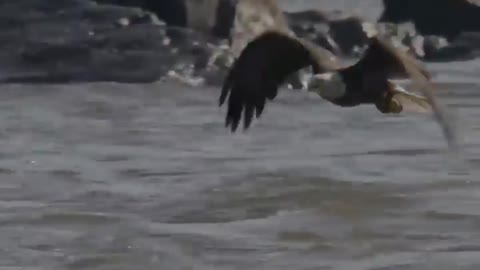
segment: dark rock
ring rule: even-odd
[[[397,24],[391,23],[377,23],[374,28],[379,35],[389,38],[392,43],[397,47],[409,53],[414,57],[424,57],[425,53],[423,48],[424,42],[423,36],[419,35],[414,25],[409,22]]]
[[[388,22],[399,23],[408,21],[412,21],[418,30],[422,35],[433,35],[444,36],[451,40],[457,36],[462,32],[480,32],[480,6],[477,0],[383,0],[384,6],[384,11],[379,20],[381,22]]]
[[[404,49],[427,61],[450,61],[478,56],[480,45],[480,33],[459,33],[455,40],[444,41],[439,37],[428,35],[424,37],[417,33],[413,24],[381,23],[375,26],[350,15],[309,10],[309,11],[284,13],[276,4],[276,0],[243,0],[237,7],[234,0],[202,0],[211,4],[219,1],[214,10],[207,11],[207,6],[199,7],[200,0],[193,4],[193,0],[171,1],[97,0],[108,4],[99,4],[86,0],[53,1],[33,0],[0,1],[0,82],[59,83],[95,81],[152,82],[162,79],[174,79],[191,85],[206,84],[220,86],[236,55],[234,48],[241,48],[258,34],[272,27],[286,31],[293,30],[298,36],[311,40],[336,54],[357,55],[364,49],[370,35],[376,31],[389,37]],[[294,88],[302,88],[302,78],[306,69],[291,75],[286,82]],[[158,19],[157,15],[148,11],[170,5],[170,9],[162,9],[156,13],[168,20],[170,25]],[[186,12],[184,19],[176,13],[178,8]],[[232,40],[232,46],[227,45],[226,36]],[[237,31],[231,31],[234,24]],[[192,10],[198,12],[192,16]]]
[[[289,12],[285,12],[285,16],[286,16],[289,27],[296,33],[302,34],[307,32],[311,32],[317,25],[327,26],[329,22],[329,19],[325,13],[321,11],[317,10],[303,10],[305,11]]]
[[[221,45],[211,45],[207,46],[208,50],[207,54],[204,55],[207,56],[201,60],[207,60],[201,63],[197,61],[196,66],[196,71],[195,75],[204,78],[205,83],[209,85],[221,86],[226,76],[229,69],[233,62],[233,57],[231,53],[228,45],[225,44]]]
[[[296,35],[314,42],[335,54],[340,55],[356,55],[360,49],[366,45],[371,34],[366,27],[367,22],[358,17],[335,11],[328,13],[316,10],[308,10],[297,12],[286,12],[289,26],[295,33]]]
[[[296,35],[303,38],[307,39],[323,47],[336,54],[341,53],[341,50],[337,43],[334,41],[330,34],[329,17],[323,12],[316,10],[304,10],[306,11],[292,12],[287,12],[285,13],[289,26]]]
[[[376,25],[376,29],[378,33],[384,36],[389,36],[398,38],[399,40],[403,40],[407,38],[412,38],[418,35],[417,30],[414,24],[410,22],[406,22],[404,23],[397,23],[399,24],[391,23],[377,23]]]
[[[50,14],[61,12],[64,10],[72,9],[71,10],[78,8],[82,9],[86,7],[94,5],[94,3],[89,1],[83,0],[53,0],[49,1],[37,0],[17,0],[13,1],[0,1],[0,10],[2,10],[1,15],[7,15],[6,11],[12,15],[16,15],[21,17],[26,16],[30,16],[35,13],[39,14],[52,13]]]
[[[94,53],[89,62],[79,65],[75,65],[51,67],[46,70],[38,70],[35,72],[24,72],[20,74],[9,75],[0,77],[0,81],[4,83],[62,83],[85,82],[110,81],[134,83],[147,83],[156,81],[169,70],[168,66],[160,64],[167,62],[171,62],[175,59],[168,58],[168,55],[162,55],[152,52],[147,52],[143,51],[137,52],[128,52],[121,55],[113,52],[99,51]]]
[[[216,14],[216,18],[212,32],[214,36],[222,38],[229,39],[234,20],[232,19],[235,17],[236,9],[236,2],[231,0],[227,1],[220,1],[217,7]]]
[[[3,5],[11,10],[0,10],[0,18],[8,23],[0,33],[1,48],[0,55],[0,81],[4,83],[11,82],[22,83],[63,83],[95,81],[138,82],[152,82],[165,78],[167,74],[175,74],[185,82],[196,84],[203,81],[210,83],[220,83],[227,68],[231,63],[228,52],[216,38],[189,28],[169,27],[151,13],[142,9],[108,4],[93,4],[85,0],[83,6],[77,5],[73,7],[66,6],[60,10],[45,8],[47,4],[33,1],[32,7],[19,0],[20,8],[13,4]],[[21,8],[24,12],[19,16],[11,11],[20,12]],[[197,78],[202,75],[205,79]]]
[[[303,11],[289,12],[285,12],[285,16],[286,16],[291,26],[300,23],[300,24],[311,23],[328,23],[329,21],[329,16],[323,12],[319,10],[301,10]]]
[[[20,56],[23,61],[31,65],[42,65],[43,67],[56,64],[60,61],[66,61],[83,64],[90,60],[91,54],[91,49],[88,47],[81,44],[57,44],[40,43],[36,44],[26,44],[22,49]]]
[[[132,7],[138,7],[152,12],[161,20],[167,23],[167,25],[177,27],[186,27],[210,34],[219,38],[228,38],[233,24],[233,20],[235,12],[235,7],[237,0],[205,0],[201,1],[197,0],[96,0],[98,3]]]
[[[367,33],[364,29],[363,25],[363,21],[359,18],[353,16],[331,21],[329,22],[330,30],[330,34],[333,39],[338,45],[344,54],[353,54],[356,48],[365,46],[368,41],[368,37]]]
[[[98,5],[87,0],[77,1],[59,1],[56,9],[54,1],[19,0],[0,3],[0,21],[9,22],[0,32],[1,49],[0,54],[0,82],[50,82],[54,83],[65,82],[94,81],[149,82],[156,81],[169,71],[177,57],[172,51],[166,32],[166,26],[152,14],[137,8],[132,8],[110,5]]]
[[[213,42],[217,41],[214,38],[207,36],[188,28],[178,27],[168,27],[169,31],[168,32],[168,37],[170,40],[172,47],[178,48],[181,50],[187,50],[192,44],[202,42],[202,43]]]
[[[475,58],[474,50],[468,44],[456,43],[449,43],[445,38],[437,36],[427,36],[424,40],[424,49],[425,54],[423,58],[425,61],[436,62],[456,61],[469,60]]]
[[[86,44],[93,49],[100,49],[120,51],[137,50],[159,50],[163,48],[168,40],[165,29],[154,25],[133,25],[126,28],[117,28],[109,29],[96,33],[88,38],[76,42]]]
[[[480,32],[464,32],[457,36],[457,37],[452,43],[460,45],[468,46],[474,50],[476,50],[480,51]]]
[[[138,7],[152,12],[156,14],[158,18],[165,22],[169,25],[176,26],[181,26],[185,27],[187,24],[187,12],[186,7],[184,1],[176,0],[162,0],[158,1],[152,0],[96,0],[97,3],[106,4],[116,5],[130,7]]]
[[[377,26],[378,33],[384,36],[388,36],[394,42],[399,43],[398,46],[402,47],[413,55],[425,61],[432,62],[436,62],[459,61],[471,59],[476,57],[475,51],[480,47],[480,33],[468,33],[460,34],[453,41],[449,41],[446,37],[431,35],[424,36],[418,33],[416,27],[410,22],[406,23],[397,24],[389,23],[378,23]]]

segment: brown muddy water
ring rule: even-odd
[[[337,269],[341,270],[480,269],[480,60],[428,65],[433,71],[441,100],[456,116],[464,150],[457,156],[449,155],[440,129],[430,115],[405,114],[398,116],[381,115],[372,105],[346,109],[333,106],[313,94],[284,90],[249,132],[231,134],[223,127],[225,110],[217,107],[218,88],[191,88],[172,83],[140,84],[0,85],[0,270],[111,269],[201,269]]]

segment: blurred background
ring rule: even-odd
[[[422,269],[480,269],[480,259],[480,6],[475,0],[297,0],[161,0],[0,0],[0,269],[277,269]],[[372,106],[338,108],[290,82],[249,131],[232,134],[224,127],[225,108],[218,108],[218,98],[225,73],[252,36],[245,39],[235,37],[235,14],[250,5],[263,18],[268,18],[277,7],[281,12],[273,27],[287,27],[299,36],[323,46],[345,61],[357,60],[366,48],[368,31],[376,31],[424,63],[432,73],[439,100],[450,111],[459,135],[461,150],[457,155],[449,154],[441,129],[430,114],[382,115]]]

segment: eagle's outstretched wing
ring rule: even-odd
[[[267,99],[272,100],[276,97],[278,89],[288,76],[296,71],[306,67],[311,66],[315,73],[334,69],[338,67],[336,60],[330,52],[315,47],[305,41],[296,38],[287,33],[276,31],[267,31],[256,38],[247,45],[234,63],[227,76],[223,86],[219,101],[220,107],[225,102],[228,95],[228,106],[226,118],[226,127],[230,126],[233,132],[237,129],[243,113],[244,119],[244,128],[247,129],[250,125],[254,115],[258,118],[262,113]]]
[[[399,85],[390,82],[390,91],[393,93],[392,98],[394,101],[399,103],[402,107],[402,112],[407,112],[428,113],[432,113],[433,109],[428,100],[428,99],[423,96],[410,92],[405,89]]]
[[[373,36],[370,40],[369,46],[359,61],[346,69],[360,69],[390,79],[414,79],[415,76],[412,77],[412,70],[414,70],[423,77],[422,80],[430,80],[432,75],[415,59],[403,52],[399,49],[394,47],[391,43],[378,36]]]
[[[404,107],[419,106],[427,108],[427,102],[443,132],[450,147],[456,147],[456,134],[451,122],[448,120],[447,113],[439,104],[434,94],[434,87],[430,81],[431,77],[428,71],[421,66],[414,58],[402,51],[396,48],[389,42],[378,36],[372,38],[372,41],[363,58],[354,65],[348,68],[360,68],[374,72],[383,72],[384,76],[390,79],[410,79],[411,82],[410,87],[407,88],[408,92],[420,92],[425,98],[416,98],[412,95],[405,95],[398,93],[396,100],[401,103]]]

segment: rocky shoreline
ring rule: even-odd
[[[184,0],[182,5],[173,6],[180,1],[99,0],[95,2],[88,0],[18,0],[0,3],[0,81],[6,83],[57,83],[107,81],[137,83],[148,83],[166,79],[174,79],[193,85],[203,84],[220,85],[233,56],[230,47],[235,12],[238,12],[236,0],[206,0],[200,1],[213,9],[201,9],[188,3],[194,0]],[[465,0],[470,3],[471,17],[477,21],[469,24],[457,22],[454,33],[425,32],[425,26],[418,27],[418,17],[402,14],[401,18],[390,11],[395,0],[385,0],[385,11],[378,22],[367,22],[357,16],[341,12],[326,13],[319,10],[309,10],[298,12],[284,12],[285,20],[289,28],[297,35],[311,40],[343,57],[358,57],[367,45],[369,35],[375,32],[388,36],[397,44],[423,61],[447,62],[472,59],[480,56],[480,29],[475,29],[476,25],[480,26],[480,18],[475,15],[479,8],[478,4]],[[195,9],[201,14],[193,14]]]

